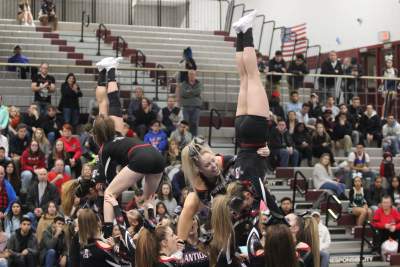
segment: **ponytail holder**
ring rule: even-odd
[[[144,219],[143,226],[152,233],[156,232],[155,231],[156,226],[150,221],[146,219]]]

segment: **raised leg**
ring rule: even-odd
[[[247,109],[248,105],[247,100],[248,80],[247,74],[244,65],[243,56],[243,52],[237,52],[235,57],[238,71],[239,72],[240,80],[240,89],[238,97],[236,113],[236,116],[247,115]]]

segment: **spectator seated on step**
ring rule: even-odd
[[[354,176],[353,182],[353,186],[350,190],[349,195],[350,205],[349,205],[351,213],[356,217],[356,225],[358,226],[362,226],[365,221],[370,219],[372,214],[372,212],[368,205],[366,198],[366,193],[362,185],[362,175],[359,173],[355,173]]]
[[[383,140],[382,144],[383,150],[389,152],[393,155],[395,156],[395,155],[399,154],[400,138],[400,124],[397,122],[392,114],[389,114],[386,120],[386,124],[383,125],[382,130],[382,134]]]
[[[285,113],[283,108],[280,102],[280,96],[281,96],[280,92],[276,90],[277,91],[272,92],[271,96],[270,105],[270,111],[277,117],[283,119],[285,119]]]
[[[150,125],[153,121],[157,119],[157,113],[152,110],[152,104],[148,98],[144,97],[141,100],[141,104],[139,109],[134,113],[135,119],[135,132],[138,134],[139,138],[143,139],[148,130]]]
[[[29,62],[29,58],[23,55],[22,54],[22,49],[20,45],[16,45],[13,50],[14,54],[14,55],[8,58],[8,63],[28,64]],[[23,79],[27,79],[27,72],[28,74],[30,68],[29,67],[19,66],[8,66],[7,69],[9,71],[16,72],[18,69],[20,72],[20,78]]]
[[[290,99],[288,103],[286,103],[285,110],[285,111],[287,115],[290,111],[294,111],[295,113],[301,110],[302,108],[302,104],[303,103],[299,102],[299,93],[296,91],[292,91],[290,94]]]
[[[298,123],[295,127],[293,138],[295,146],[295,147],[299,152],[300,159],[299,160],[299,165],[301,165],[302,160],[306,159],[307,160],[307,164],[310,168],[312,165],[312,151],[311,136],[310,132],[306,127],[304,123]]]
[[[322,154],[327,153],[330,155],[330,161],[332,165],[335,162],[334,157],[332,150],[332,146],[331,139],[329,135],[326,131],[323,123],[321,122],[320,122],[316,124],[316,129],[312,135],[312,147],[313,157],[320,158]]]
[[[9,111],[7,107],[3,103],[3,98],[0,94],[0,133],[5,132],[7,131],[9,122]]]
[[[388,191],[389,196],[391,196],[393,205],[399,210],[400,210],[400,185],[399,178],[395,176],[391,181],[391,182],[389,186]]]
[[[10,106],[8,110],[9,114],[9,118],[8,131],[9,138],[10,137],[14,136],[17,132],[16,133],[16,129],[18,125],[21,121],[20,109],[14,106]]]
[[[346,106],[347,105],[343,103],[339,105],[339,110],[340,110],[339,114],[335,117],[335,121],[336,123],[339,119],[339,117],[341,114],[345,114],[347,117],[347,121],[351,124],[352,130],[351,137],[353,145],[354,144],[358,144],[359,142],[361,133],[360,132],[358,129],[358,124],[357,126],[356,118],[355,114],[350,113],[348,107]]]
[[[324,113],[326,110],[330,110],[331,112],[332,119],[334,120],[337,115],[338,115],[340,111],[338,107],[335,104],[335,98],[333,96],[329,96],[325,105],[321,107],[321,111]]]
[[[345,184],[339,182],[339,181],[333,174],[330,164],[330,158],[329,154],[322,154],[319,163],[315,164],[313,172],[313,184],[316,189],[324,189],[332,191],[336,195],[341,199],[345,200],[347,198],[345,194],[345,188],[346,188]]]
[[[160,121],[155,120],[150,124],[150,128],[148,132],[144,137],[144,142],[150,144],[155,148],[161,153],[164,154],[166,151],[168,147],[168,139],[166,133],[162,130],[161,129],[161,125]]]
[[[291,166],[295,167],[298,166],[299,156],[299,152],[295,149],[293,140],[286,127],[286,124],[284,120],[279,120],[276,127],[272,128],[272,131],[270,136],[270,140],[268,141],[269,147],[272,152],[272,156],[278,159],[279,165],[281,167],[288,167],[291,161]]]
[[[176,101],[175,96],[168,96],[167,102],[167,106],[160,110],[159,115],[160,120],[168,136],[170,136],[173,131],[178,127],[179,123],[183,118],[182,112],[180,108],[176,106]]]
[[[311,109],[311,107],[310,103],[303,103],[302,108],[300,111],[296,112],[296,118],[299,123],[304,123],[307,128],[311,130],[315,130],[316,119],[311,117],[309,113]]]
[[[319,101],[319,97],[316,93],[312,93],[310,96],[308,103],[310,107],[309,113],[309,117],[311,118],[318,119],[322,117],[322,107]]]
[[[179,124],[178,128],[171,134],[170,139],[175,141],[178,145],[179,149],[181,150],[188,144],[189,144],[192,139],[192,135],[189,130],[189,124],[187,121],[183,120],[179,123]]]
[[[346,176],[345,181],[347,188],[351,187],[352,181],[352,177],[354,173],[362,173],[362,180],[363,184],[366,189],[370,187],[374,180],[377,175],[369,166],[370,162],[370,158],[369,153],[365,152],[364,144],[360,143],[356,145],[355,151],[351,152],[348,157],[348,173]]]
[[[383,158],[380,167],[379,175],[383,178],[390,184],[391,181],[396,174],[395,173],[395,169],[394,167],[392,154],[389,152],[384,152],[383,154]]]
[[[372,221],[372,225],[378,230],[379,234],[379,238],[376,242],[375,246],[380,247],[383,242],[390,238],[399,242],[400,236],[400,214],[397,209],[392,206],[392,200],[390,196],[387,195],[382,198],[380,208],[377,209],[373,217]]]
[[[360,122],[360,127],[363,139],[364,140],[370,145],[373,141],[375,141],[377,145],[377,147],[381,148],[382,138],[382,129],[381,120],[379,116],[375,110],[374,109],[372,105],[367,105],[366,110],[362,116]]]
[[[335,149],[343,149],[346,157],[347,156],[348,156],[352,149],[352,128],[351,124],[348,120],[347,115],[344,113],[340,113],[336,120],[334,124],[332,135],[332,138],[335,143]]]
[[[50,22],[52,25],[52,30],[56,32],[58,25],[58,18],[56,14],[56,6],[53,1],[54,0],[42,0],[42,1],[39,13],[39,22],[40,20],[42,26],[48,26]]]
[[[27,133],[27,127],[25,124],[21,123],[17,126],[17,134],[15,135],[10,139],[9,148],[11,158],[16,162],[19,162],[22,154],[29,145],[30,141],[30,138]]]
[[[257,64],[259,72],[262,73],[268,72],[267,63],[263,58],[262,54],[259,52],[256,53],[257,59]]]
[[[387,195],[387,191],[386,190],[383,186],[383,178],[379,176],[375,179],[373,186],[372,184],[371,188],[367,191],[367,202],[369,206],[372,210],[374,213],[380,206],[380,204],[383,196]]]

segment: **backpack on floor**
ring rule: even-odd
[[[382,260],[388,262],[390,262],[390,259],[391,255],[397,254],[398,248],[398,242],[390,238],[381,244],[381,252]]]

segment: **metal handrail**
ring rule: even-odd
[[[364,245],[365,241],[370,247],[373,247],[373,245],[370,241],[366,239],[366,226],[369,225],[372,231],[375,232],[375,228],[373,226],[370,221],[366,220],[363,224],[362,228],[361,237],[360,257],[360,260],[358,265],[356,266],[361,267],[363,267],[364,253]],[[374,235],[377,233],[373,233]]]
[[[143,59],[142,66],[144,67],[146,62],[146,57],[144,53],[141,50],[137,49],[135,55],[135,70],[134,68],[135,74],[135,78],[134,85],[137,85],[138,83],[137,78],[139,69],[140,70],[142,70],[138,68],[139,66],[139,54]],[[157,70],[157,68],[153,68],[150,70]],[[142,68],[143,71],[145,69],[143,68]],[[119,69],[121,69],[120,67]]]
[[[236,5],[234,3],[233,7],[232,12],[231,14],[229,26],[228,31],[228,35],[230,35],[231,30],[232,22],[234,11],[236,8],[241,7],[243,8],[242,12],[242,16],[241,14],[242,17],[245,11],[245,7],[246,8],[245,4],[241,3]]]
[[[326,210],[326,216],[325,225],[328,227],[329,218],[331,217],[335,219],[336,222],[341,217],[342,213],[342,204],[341,202],[335,194],[330,194],[327,199]],[[333,198],[334,202],[340,206],[340,209],[338,213],[336,215],[330,208],[331,201]]]
[[[105,40],[107,36],[108,30],[106,26],[102,23],[100,23],[98,29],[97,33],[98,41],[98,47],[97,54],[95,55],[99,56],[101,55],[100,50],[100,43],[101,39]],[[102,33],[102,29],[104,30],[104,34]]]
[[[84,42],[83,36],[84,34],[84,27],[89,27],[90,23],[90,15],[85,13],[87,12],[86,11],[82,11],[81,24],[81,37],[80,42]],[[85,17],[86,19],[86,24],[85,21]]]
[[[122,49],[121,54],[123,57],[127,43],[123,37],[121,36],[117,36],[116,45],[116,57],[118,58],[119,54],[119,50],[120,50],[122,44]],[[123,42],[121,43],[120,44],[120,39]]]
[[[275,28],[276,22],[274,20],[270,20],[268,21],[264,21],[261,27],[259,42],[258,49],[259,51],[261,47],[262,38],[264,29],[264,25],[267,24],[271,23],[273,24],[273,28]],[[269,57],[270,57],[269,53],[268,56]]]
[[[159,82],[160,78],[158,72],[159,74],[159,71],[155,71],[155,76],[156,88],[155,97],[153,99],[154,101],[158,101],[160,99],[158,98],[159,92]],[[156,67],[158,69],[164,69],[164,66],[160,64],[157,64]],[[164,78],[166,78],[166,75],[164,75]]]
[[[295,172],[293,180],[292,199],[293,206],[295,206],[296,200],[296,192],[298,192],[302,195],[305,195],[308,191],[308,181],[306,177],[302,172],[298,170],[298,171]],[[305,182],[305,190],[302,190],[297,184],[298,176],[302,176],[301,177]]]
[[[208,143],[209,147],[214,148],[234,148],[236,152],[236,144],[233,144],[235,145],[231,147],[225,146],[218,146],[212,145],[211,141],[212,137],[212,128],[219,129],[222,127],[222,117],[219,111],[213,108],[210,111],[209,122],[208,141]],[[214,112],[217,116],[217,123],[215,123],[213,119],[214,117]],[[234,143],[236,143],[235,141]]]

